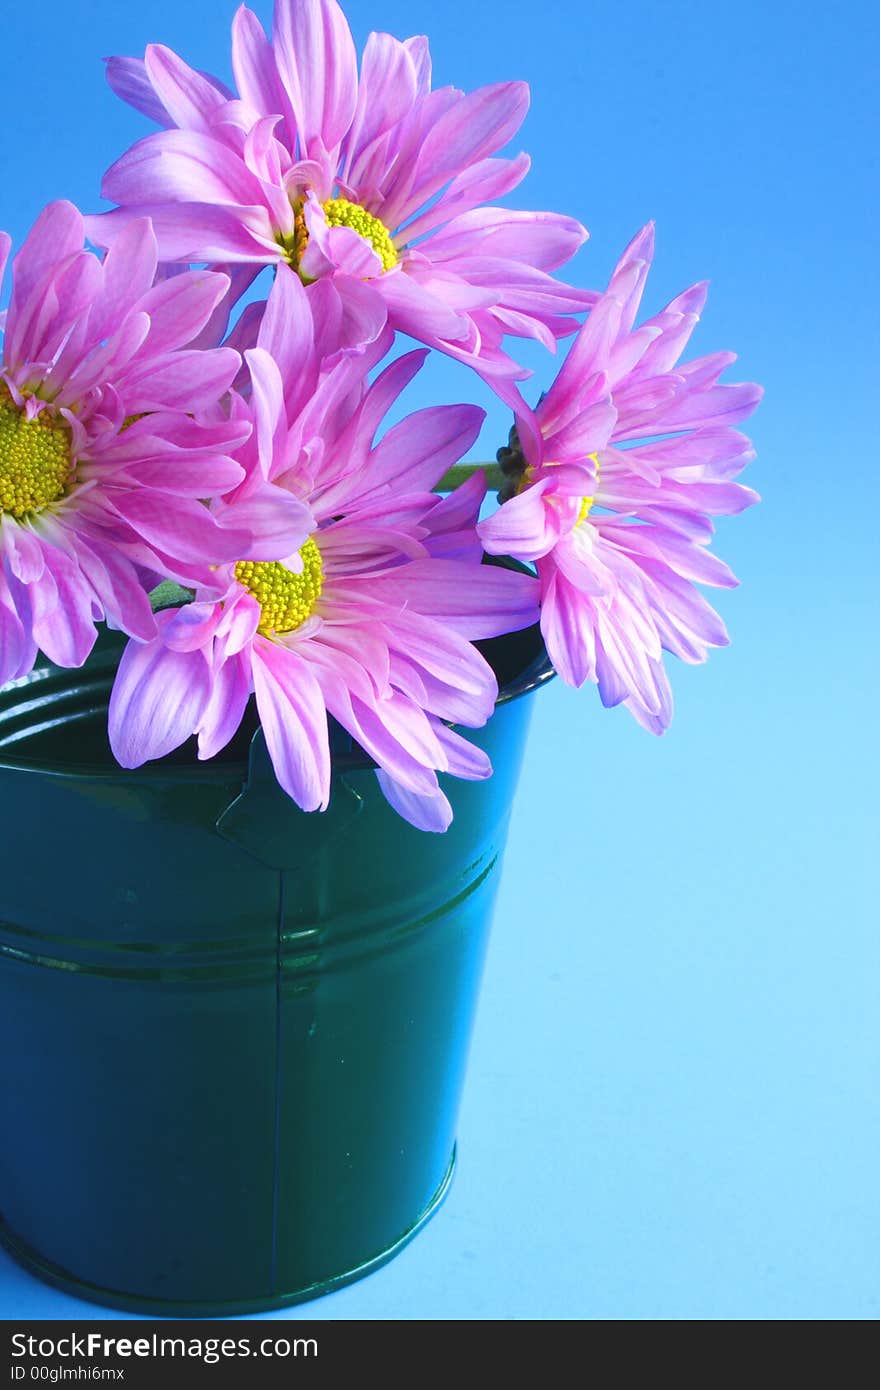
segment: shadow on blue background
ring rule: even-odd
[[[696,350],[736,347],[743,377],[764,381],[768,395],[752,427],[760,457],[746,478],[765,496],[762,507],[720,528],[718,548],[744,582],[717,600],[734,640],[703,669],[675,669],[676,721],[664,741],[651,740],[622,711],[603,712],[594,693],[553,686],[540,695],[511,839],[460,1129],[460,1173],[446,1208],[406,1252],[367,1281],[280,1318],[871,1319],[878,1314],[877,946],[873,856],[876,845],[876,459],[867,393],[877,360],[875,249],[877,123],[865,55],[877,51],[877,16],[873,6],[743,2],[733,11],[677,0],[667,6],[564,3],[541,14],[519,0],[440,10],[417,0],[352,0],[347,9],[360,42],[370,28],[431,33],[437,79],[468,87],[514,75],[531,81],[534,106],[521,139],[535,161],[517,205],[560,208],[583,218],[594,235],[570,272],[580,284],[600,285],[629,236],[651,215],[658,223],[658,255],[646,302],[650,313],[691,281],[711,275],[714,287]],[[95,208],[99,173],[146,125],[104,89],[98,56],[164,40],[199,66],[227,73],[227,7],[210,0],[147,0],[135,9],[45,1],[38,26],[21,8],[3,19],[8,65],[0,92],[6,143],[0,222],[19,240],[44,200],[61,195]],[[119,1317],[41,1286],[0,1254],[0,1313],[9,1318]],[[474,399],[490,408],[484,457],[506,437],[508,418],[465,372],[441,361],[408,393],[407,408],[443,399]],[[556,370],[544,355],[531,351],[537,390]]]

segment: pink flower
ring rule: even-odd
[[[706,298],[706,284],[694,285],[641,327],[633,328],[653,250],[652,224],[635,237],[616,267],[608,289],[591,312],[554,383],[535,411],[523,409],[516,419],[522,455],[515,494],[478,527],[487,550],[536,562],[541,586],[541,627],[554,667],[571,686],[596,681],[605,706],[623,703],[651,732],[663,733],[672,717],[672,697],[662,662],[663,649],[692,664],[706,660],[709,648],[729,641],[723,622],[693,585],[736,585],[732,571],[706,549],[714,531],[708,516],[738,513],[759,499],[752,490],[732,481],[754,455],[748,438],[731,427],[751,414],[763,393],[754,384],[723,384],[718,378],[736,355],[723,352],[678,364]]]
[[[485,486],[478,476],[442,500],[429,489],[475,440],[484,413],[469,405],[429,408],[401,420],[373,442],[383,417],[422,362],[419,351],[392,363],[370,387],[364,379],[376,353],[341,352],[328,360],[318,352],[325,296],[335,294],[331,283],[308,295],[295,275],[284,271],[272,290],[256,347],[246,354],[252,385],[253,437],[240,453],[248,477],[227,501],[230,515],[266,484],[311,506],[315,529],[286,558],[221,564],[190,606],[158,615],[159,636],[147,644],[131,642],[123,655],[109,711],[113,753],[125,767],[162,756],[197,733],[200,758],[211,758],[233,737],[252,693],[279,783],[305,811],[327,808],[331,777],[328,714],[337,720],[377,764],[379,781],[388,799],[412,824],[443,831],[452,815],[436,774],[482,779],[491,772],[487,757],[448,725],[481,726],[492,712],[497,688],[492,670],[470,642],[537,621],[537,581],[484,564],[474,525]]]
[[[158,249],[148,221],[135,221],[126,228],[103,263],[85,249],[82,217],[71,204],[57,201],[43,211],[15,260],[0,368],[0,683],[30,671],[38,648],[60,666],[80,666],[94,643],[98,618],[141,639],[156,630],[142,578],[146,571],[186,578],[199,572],[204,554],[226,558],[249,544],[249,532],[223,530],[227,515],[213,516],[202,500],[228,492],[244,475],[227,451],[249,433],[249,422],[230,421],[217,406],[239,368],[239,354],[225,348],[203,351],[187,349],[227,290],[227,277],[206,271],[190,271],[154,285]],[[10,238],[0,233],[0,275],[10,250]]]
[[[122,208],[89,220],[89,235],[100,245],[110,245],[132,216],[151,214],[165,260],[290,263],[307,282],[331,275],[352,286],[366,280],[381,299],[391,326],[474,366],[512,405],[516,397],[513,381],[527,376],[501,348],[504,334],[537,338],[551,348],[577,326],[569,316],[593,303],[596,295],[560,284],[549,274],[567,262],[587,236],[580,224],[565,216],[482,206],[516,188],[530,167],[527,156],[495,157],[520,127],[528,106],[528,88],[523,82],[506,82],[466,94],[449,87],[433,90],[427,39],[370,34],[359,71],[349,26],[335,0],[277,0],[271,44],[254,13],[242,6],[234,17],[232,54],[238,98],[161,45],[148,46],[144,60],[111,58],[107,76],[118,94],[168,129],[139,141],[106,173],[102,192]]]

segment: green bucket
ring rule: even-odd
[[[261,733],[246,729],[220,759],[199,765],[190,749],[133,772],[116,767],[106,743],[106,710],[121,639],[106,632],[81,671],[42,667],[0,690],[0,791],[5,811],[0,882],[0,1240],[37,1275],[83,1298],[148,1313],[220,1316],[285,1306],[334,1289],[381,1266],[415,1235],[444,1199],[454,1167],[456,1119],[491,913],[530,712],[529,693],[551,674],[539,633],[533,629],[482,645],[499,674],[500,701],[486,729],[467,735],[488,751],[496,771],[486,783],[444,782],[456,816],[445,836],[417,832],[387,807],[368,762],[355,750],[335,752],[332,801],[326,814],[303,815],[276,786]]]

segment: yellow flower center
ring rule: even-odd
[[[595,496],[586,496],[581,499],[579,512],[576,525],[580,525],[585,520],[589,514],[595,501]]]
[[[341,226],[349,227],[370,243],[382,262],[384,273],[397,266],[399,258],[390,233],[382,221],[362,207],[343,198],[334,198],[323,202],[323,208],[327,224],[332,227]]]
[[[327,199],[322,205],[327,224],[331,227],[348,226],[371,244],[380,259],[384,273],[392,269],[398,264],[399,256],[390,232],[381,220],[361,206],[341,197]],[[299,269],[301,260],[310,239],[304,213],[304,198],[298,198],[293,202],[294,218],[294,230],[291,236],[279,240],[292,267],[299,272],[305,283],[312,283]]]
[[[313,614],[323,587],[323,566],[320,551],[311,536],[300,549],[303,565],[302,573],[294,573],[278,561],[239,561],[235,567],[235,577],[259,602],[262,614],[257,630],[264,635],[288,633],[301,626]]]
[[[294,230],[292,236],[288,238],[280,238],[289,262],[294,270],[298,270],[301,259],[308,245],[309,235],[304,212],[305,199],[301,197],[293,201],[294,221]],[[301,276],[305,283],[312,283],[308,277]]]
[[[63,496],[73,476],[70,431],[65,422],[57,418],[50,409],[45,409],[32,419],[28,419],[24,410],[15,403],[6,387],[0,384],[0,513],[8,513],[18,520],[42,510]]]

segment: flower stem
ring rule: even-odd
[[[484,463],[456,465],[447,472],[435,487],[436,492],[446,493],[450,492],[465,482],[478,471],[484,470],[489,491],[497,491],[503,486],[505,479],[501,470],[496,464]]]

